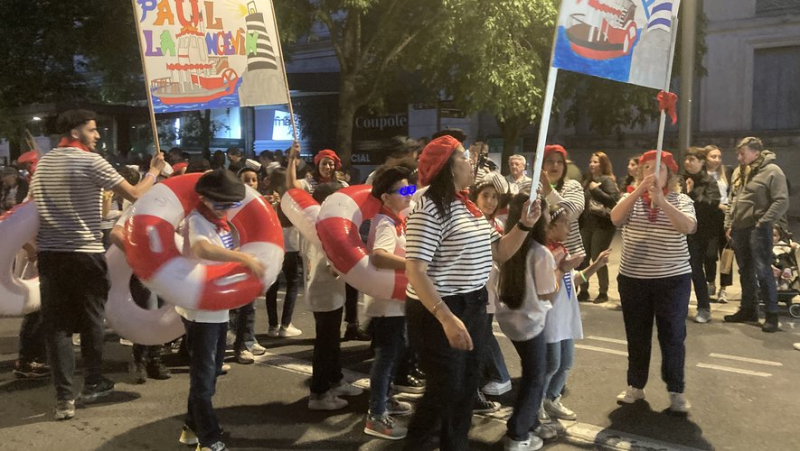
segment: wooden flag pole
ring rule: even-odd
[[[283,68],[283,75],[285,87],[287,95],[287,102],[290,115],[294,141],[299,141],[297,126],[295,119],[288,81],[288,76],[286,69],[278,27],[273,0],[270,0],[270,5],[272,9],[273,20],[276,32],[277,46],[281,64]]]
[[[141,44],[142,32],[137,11],[137,0],[132,0],[132,4],[134,15],[134,19],[137,31],[137,39],[139,42],[139,49],[146,86],[147,98],[149,107],[150,119],[154,143],[154,156],[160,151],[160,145],[152,96],[150,85],[150,79],[148,75],[143,46]]]
[[[671,40],[668,67],[666,73],[664,91],[669,93],[675,50],[675,46],[678,33],[677,33],[679,18],[674,14],[671,30]],[[657,147],[656,163],[655,172],[657,178],[660,173],[660,168],[666,124],[666,113],[668,112],[662,110],[660,114],[659,130],[658,134]]]

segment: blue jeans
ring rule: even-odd
[[[212,401],[215,391],[217,376],[220,372],[225,353],[226,343],[227,323],[200,323],[183,319],[186,332],[186,339],[190,360],[190,386],[185,424],[196,433],[201,446],[208,446],[220,440],[221,436],[221,429],[216,415],[213,409]]]
[[[480,376],[480,365],[485,347],[486,307],[488,296],[486,289],[482,289],[462,295],[445,296],[443,300],[454,314],[463,322],[473,341],[473,351],[457,350],[451,347],[440,323],[419,301],[407,297],[406,305],[409,339],[419,354],[420,369],[426,374],[426,389],[410,422],[404,449],[411,451],[435,449],[434,436],[438,435],[440,439],[439,447],[443,450],[469,450],[468,434],[471,426],[473,404],[477,395]]]
[[[487,338],[486,337],[487,347],[483,361],[483,373],[488,381],[503,382],[510,381],[511,377],[507,369],[501,349],[494,335],[492,324],[494,315],[488,315]]]
[[[250,350],[256,342],[254,330],[256,310],[255,309],[255,301],[231,311],[229,326],[234,331],[235,335],[234,350],[238,352],[245,350]]]
[[[574,339],[568,339],[559,342],[547,344],[547,368],[544,383],[544,394],[547,399],[554,400],[560,396],[563,390],[570,371],[574,362]]]
[[[527,341],[512,341],[521,359],[522,376],[514,406],[513,412],[507,423],[507,436],[516,441],[526,440],[529,436],[529,431],[539,426],[538,414],[542,400],[546,371],[546,344],[543,332],[537,336]]]
[[[376,355],[370,373],[370,413],[374,415],[381,415],[386,412],[386,404],[388,400],[390,385],[394,371],[400,359],[404,356],[406,348],[406,320],[404,316],[395,317],[376,317],[371,319],[369,327],[372,335],[372,346]]]
[[[777,294],[777,286],[771,269],[773,240],[771,223],[763,226],[731,230],[732,245],[739,268],[742,293],[741,310],[757,311],[757,301],[756,290],[760,289],[761,300],[765,303],[766,313],[778,313]]]
[[[661,377],[667,385],[668,392],[683,393],[685,386],[684,372],[685,355],[686,322],[691,286],[691,275],[687,274],[657,279],[645,279],[631,278],[620,274],[618,278],[618,284],[628,345],[628,361],[627,384],[642,390],[648,382],[652,343],[652,333],[654,317],[657,326],[659,343],[662,355]]]

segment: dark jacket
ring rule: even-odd
[[[786,178],[782,170],[775,163],[776,157],[773,152],[765,150],[759,153],[760,164],[753,167],[747,180],[740,180],[745,169],[741,166],[735,169],[731,180],[730,205],[725,220],[725,228],[739,229],[757,226],[772,225],[783,219],[789,207],[788,187]]]
[[[704,170],[702,170],[696,174],[684,174],[682,184],[682,190],[694,201],[694,205],[697,222],[696,233],[690,236],[698,239],[718,236],[718,229],[715,225],[720,212],[719,207],[721,196],[718,185],[715,179]],[[687,193],[687,180],[692,179],[693,187],[691,191]]]
[[[614,227],[609,216],[605,214],[599,215],[592,213],[590,205],[592,200],[596,201],[606,207],[608,213],[615,207],[621,196],[618,187],[612,178],[608,176],[600,176],[599,180],[600,186],[590,190],[590,183],[595,180],[590,178],[586,179],[583,184],[586,198],[584,213],[583,218],[585,225],[605,227]]]

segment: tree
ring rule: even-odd
[[[420,44],[420,36],[444,20],[448,11],[441,0],[276,0],[275,4],[282,40],[293,43],[309,33],[314,22],[321,23],[329,33],[329,38],[340,67],[339,100],[336,134],[337,150],[345,161],[349,161],[352,148],[353,125],[356,112],[362,106],[380,104],[388,86],[401,69],[400,62],[401,57]]]

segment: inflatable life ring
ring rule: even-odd
[[[144,285],[172,304],[190,309],[211,310],[234,309],[251,302],[273,284],[282,266],[284,251],[282,229],[275,212],[257,191],[247,186],[245,198],[240,206],[229,211],[228,219],[236,228],[240,235],[241,251],[254,255],[267,269],[265,276],[260,280],[242,265],[234,263],[205,264],[197,260],[183,257],[175,242],[174,236],[176,227],[198,205],[199,197],[193,188],[202,174],[189,174],[168,179],[148,190],[133,206],[134,212],[125,227],[125,252],[127,260]]]
[[[376,298],[405,300],[405,293],[408,282],[403,270],[385,270],[376,268],[370,261],[370,254],[360,236],[359,229],[364,220],[372,219],[381,208],[381,201],[371,195],[372,185],[357,185],[344,188],[329,196],[322,205],[316,225],[317,233],[327,258],[338,272],[342,275],[346,282],[360,291]]]
[[[167,304],[156,310],[147,310],[140,307],[133,301],[130,289],[130,282],[133,271],[126,261],[124,253],[116,246],[112,246],[106,253],[106,257],[110,282],[110,289],[105,311],[105,317],[111,328],[121,336],[137,344],[146,345],[160,345],[176,339],[186,332],[183,323],[173,304]]]
[[[39,310],[41,306],[39,283],[39,278],[24,279],[17,276],[21,271],[13,271],[14,263],[18,252],[22,245],[34,239],[38,233],[39,225],[39,217],[36,203],[31,200],[18,205],[0,216],[0,267],[0,315],[9,316],[21,316]]]
[[[281,208],[283,212],[289,220],[297,229],[304,239],[316,244],[320,243],[316,228],[316,222],[320,210],[320,206],[307,191],[298,188],[294,188],[285,192],[281,200]]]

